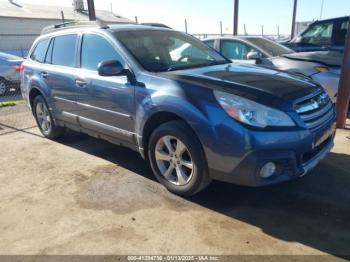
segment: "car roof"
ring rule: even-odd
[[[237,39],[250,41],[248,40],[252,39],[262,39],[266,40],[271,41],[273,40],[260,36],[220,36],[218,37],[212,37],[201,40],[204,41],[217,40],[224,39]]]
[[[13,60],[21,60],[24,58],[21,58],[21,57],[6,53],[2,52],[0,52],[0,59]]]
[[[155,26],[151,25],[133,24],[115,24],[111,25],[108,25],[109,28],[108,29],[112,31],[132,31],[143,30],[162,31],[174,31],[173,29],[166,27]]]
[[[53,25],[45,27],[41,32],[41,35],[54,35],[59,32],[64,34],[64,32],[68,32],[87,31],[93,29],[97,30],[99,29],[103,30],[116,31],[123,31],[146,30],[155,30],[153,31],[162,30],[172,30],[171,28],[157,27],[149,25],[145,25],[130,23],[106,24],[104,24],[98,21],[90,21],[76,22],[72,21],[74,22],[69,22],[58,24]]]
[[[332,18],[321,20],[317,20],[310,24],[315,24],[319,23],[328,22],[340,20],[345,20],[343,21],[348,20],[349,20],[350,16],[344,16],[342,17]]]

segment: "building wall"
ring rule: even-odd
[[[25,56],[32,44],[35,39],[40,33],[43,27],[62,22],[58,18],[57,20],[53,19],[51,20],[45,19],[32,19],[14,18],[0,17],[0,52],[5,52],[22,56]]]

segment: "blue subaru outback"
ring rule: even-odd
[[[21,91],[31,110],[43,135],[51,140],[62,136],[68,128],[130,148],[140,153],[150,165],[157,179],[170,191],[183,196],[191,196],[204,188],[214,179],[247,186],[265,186],[301,177],[318,164],[332,148],[335,131],[335,109],[328,96],[320,86],[308,80],[279,71],[248,65],[236,65],[192,36],[169,29],[138,25],[104,25],[85,23],[81,24],[63,24],[46,28],[34,43],[23,65]]]

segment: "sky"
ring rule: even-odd
[[[158,22],[166,24],[177,30],[185,31],[185,19],[187,19],[189,33],[194,34],[210,33],[215,34],[220,33],[220,21],[222,21],[224,33],[232,33],[233,27],[233,0],[95,0],[95,9],[110,10],[112,6],[113,11],[118,14],[134,20],[136,15],[139,22]],[[247,34],[260,34],[262,25],[264,25],[264,34],[277,34],[278,25],[280,34],[289,34],[291,29],[291,25],[293,4],[294,0],[240,0],[239,7],[239,34],[244,33],[244,23],[246,27]],[[297,21],[309,21],[329,18],[350,15],[350,0],[303,0],[298,0]],[[20,3],[61,6],[72,6],[72,0],[31,0],[14,0],[15,2]],[[322,15],[321,13],[322,1],[324,2]],[[0,0],[2,2],[8,0]]]

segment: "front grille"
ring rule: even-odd
[[[334,107],[328,95],[322,91],[313,94],[307,97],[300,99],[294,104],[294,108],[304,122],[305,126],[310,130],[314,130],[326,123],[333,118],[335,113],[334,111]]]

